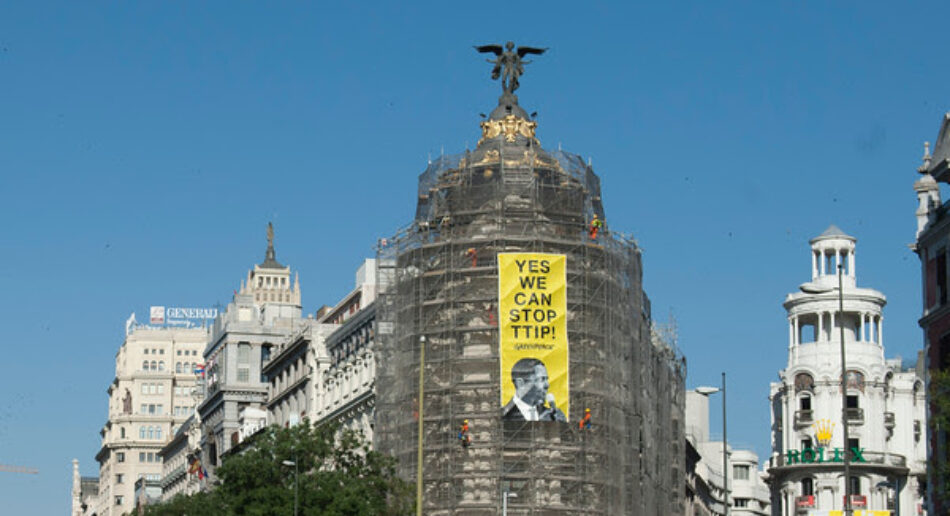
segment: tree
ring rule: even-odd
[[[222,484],[213,491],[187,497],[177,497],[167,503],[148,508],[148,515],[215,514],[240,516],[292,515],[294,509],[295,467],[284,465],[283,461],[295,461],[299,474],[299,513],[303,515],[348,516],[405,515],[413,511],[410,485],[395,476],[394,459],[371,450],[361,435],[349,430],[340,430],[337,425],[315,426],[306,421],[291,428],[269,427],[253,437],[246,450],[228,457],[215,473]]]
[[[929,394],[928,398],[930,411],[929,424],[931,434],[936,435],[940,433],[950,433],[950,370],[942,369],[931,369],[929,373],[930,377]],[[935,497],[940,499],[945,504],[950,504],[950,450],[942,450],[944,460],[935,460],[929,461],[933,468],[933,479],[935,485],[931,486]],[[945,442],[944,447],[949,446]]]

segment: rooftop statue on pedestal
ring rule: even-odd
[[[492,71],[492,79],[496,81],[500,77],[504,96],[513,94],[519,87],[519,78],[524,72],[523,65],[532,63],[522,58],[528,54],[542,55],[548,48],[520,46],[514,51],[514,43],[508,40],[503,51],[502,45],[484,45],[474,47],[479,53],[493,53],[497,56],[495,60],[490,59],[486,61],[495,65]]]

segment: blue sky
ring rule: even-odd
[[[429,155],[462,151],[479,139],[478,113],[492,110],[500,89],[471,45],[513,41],[552,48],[528,67],[518,94],[527,111],[538,111],[540,142],[590,157],[602,180],[608,225],[636,236],[644,251],[644,282],[659,322],[675,316],[689,368],[688,387],[718,383],[721,370],[729,373],[729,435],[736,443],[768,456],[768,387],[785,363],[787,336],[782,300],[811,274],[807,240],[834,223],[858,239],[858,283],[886,293],[886,354],[913,357],[921,345],[919,260],[907,247],[915,235],[913,182],[925,140],[933,140],[950,101],[950,71],[941,53],[947,42],[932,21],[948,19],[946,1],[910,9],[890,3],[700,2],[496,4],[462,8],[447,3],[365,5],[227,2],[130,2],[105,4],[6,2],[0,4],[0,214],[6,224],[0,244],[0,304],[4,357],[0,364],[0,463],[37,467],[40,475],[0,474],[0,498],[11,513],[63,514],[69,506],[70,459],[79,458],[83,475],[97,475],[95,456],[124,321],[133,310],[142,318],[149,305],[204,306],[227,302],[249,267],[263,259],[266,222],[276,225],[278,258],[300,272],[306,312],[333,302],[352,288],[353,272],[378,239],[410,221],[417,178]]]

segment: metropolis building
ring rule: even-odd
[[[925,401],[922,370],[914,365],[905,366],[899,358],[886,360],[884,352],[883,311],[887,298],[880,291],[857,286],[856,240],[833,225],[810,241],[811,279],[785,298],[784,306],[789,316],[788,363],[770,389],[773,452],[768,469],[773,515],[824,515],[843,509],[845,496],[844,453],[850,453],[851,509],[871,511],[896,511],[900,514],[923,514],[922,486],[926,472]],[[846,392],[842,394],[841,339],[842,329],[846,353]],[[839,264],[843,289],[839,291]],[[846,443],[843,425],[847,425],[848,439]]]
[[[569,515],[682,514],[685,464],[683,416],[685,364],[673,346],[653,331],[649,300],[643,291],[641,251],[633,239],[600,226],[595,236],[593,220],[605,221],[599,177],[577,154],[543,149],[535,134],[537,124],[520,105],[509,82],[497,106],[481,124],[482,135],[475,150],[439,157],[419,176],[415,218],[408,227],[380,243],[377,258],[379,280],[389,286],[377,298],[376,448],[398,458],[398,473],[415,484],[419,474],[423,514],[432,515],[524,513]],[[523,302],[526,284],[543,289],[533,298],[548,308],[532,311],[532,325],[511,326],[516,316],[502,304]],[[509,355],[542,348],[558,350],[561,358],[528,362],[529,370],[510,365]],[[509,277],[515,265],[536,271],[537,277]],[[578,424],[587,408],[592,416],[590,429]],[[510,341],[524,337],[525,327],[531,330],[529,341]],[[542,291],[549,285],[562,285],[550,293]]]

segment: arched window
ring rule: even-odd
[[[147,430],[147,438],[149,439],[153,439],[154,437],[154,427],[150,426],[149,426]]]
[[[156,361],[151,361],[150,365],[150,369],[153,371],[157,370],[157,365]]]
[[[175,372],[178,374],[181,374],[182,372],[182,363],[180,362],[176,362],[176,368]]]
[[[143,363],[142,370],[145,371],[149,370],[149,363],[146,359],[146,361],[143,361]]]
[[[814,392],[814,379],[810,374],[802,372],[795,375],[795,392]]]
[[[145,426],[140,426],[140,439],[145,439],[146,437],[146,430]]]
[[[165,366],[164,361],[159,361],[158,364],[158,369],[159,371],[163,371],[165,370]]]
[[[806,477],[801,480],[801,494],[804,496],[809,496],[814,494],[814,485],[812,477]]]
[[[162,440],[162,431],[161,427],[156,427],[156,439]]]
[[[126,432],[124,427],[120,427],[120,438],[124,438],[123,439],[126,437]]]

